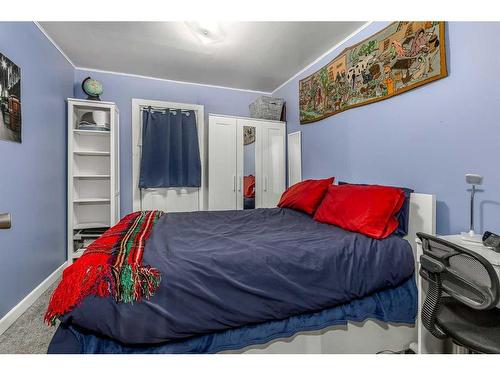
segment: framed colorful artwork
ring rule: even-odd
[[[379,32],[357,44],[347,48],[332,61],[318,71],[300,81],[299,90],[300,123],[305,124],[314,122],[352,108],[383,100],[447,76],[445,44],[445,23],[436,21],[401,21],[392,23]]]
[[[21,143],[21,69],[14,63],[4,55],[0,53],[0,140],[5,140],[17,142]]]

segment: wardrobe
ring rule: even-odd
[[[270,207],[275,207],[286,187],[286,172],[285,145],[286,123],[282,122],[224,115],[209,114],[208,175],[208,210],[235,210]]]

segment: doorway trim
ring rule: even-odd
[[[140,172],[140,160],[142,143],[141,118],[141,108],[149,107],[166,108],[173,108],[183,110],[191,110],[195,111],[197,122],[198,136],[201,164],[201,177],[202,185],[199,190],[199,210],[206,210],[207,187],[206,174],[206,150],[204,105],[171,102],[154,100],[139,99],[133,98],[132,101],[132,144],[133,192],[133,210],[137,211],[141,210],[142,204],[141,189],[138,188]]]
[[[298,182],[302,181],[302,150],[301,131],[296,131],[288,134],[287,139],[287,147],[288,153],[287,157],[288,165],[288,187]],[[296,180],[291,179],[295,175]]]

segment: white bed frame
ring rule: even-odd
[[[227,353],[284,354],[313,354],[330,353],[334,354],[353,353],[361,354],[368,353],[375,353],[385,350],[397,351],[409,348],[412,343],[417,343],[417,325],[397,324],[390,324],[373,319],[368,319],[360,323],[350,323],[346,325],[339,325],[317,331],[300,332],[289,338],[277,339],[265,344],[249,346],[239,350],[223,352]],[[435,233],[435,212],[436,200],[434,195],[413,193],[410,199],[409,233],[405,238],[412,246],[416,263],[416,244],[415,240],[417,232]]]

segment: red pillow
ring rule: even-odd
[[[314,220],[321,222],[335,225],[350,231],[362,233],[373,238],[380,239],[387,237],[397,229],[399,224],[396,215],[405,201],[404,190],[391,187],[372,185],[367,186],[357,185],[341,185],[335,186],[333,185],[328,188],[328,191],[316,212]]]
[[[328,187],[332,185],[335,177],[329,177],[331,178],[316,180],[310,179],[295,184],[290,187],[283,193],[277,207],[286,208],[291,208],[305,212],[311,215],[316,211],[327,191]]]

